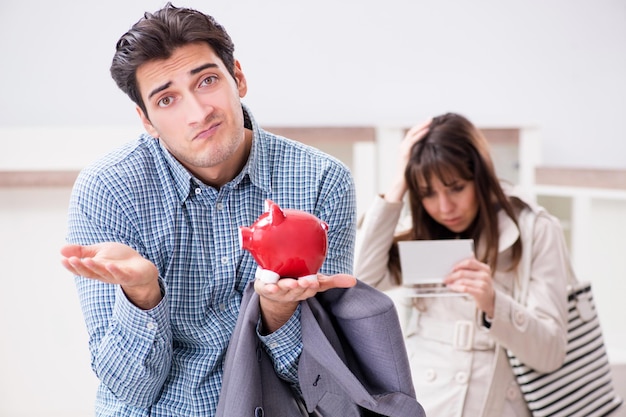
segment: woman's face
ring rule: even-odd
[[[431,188],[427,190],[421,190],[423,197],[421,201],[424,208],[429,215],[436,221],[454,233],[460,233],[466,230],[472,223],[476,217],[478,210],[478,203],[476,195],[474,182],[457,178],[447,185],[434,175],[431,179]]]

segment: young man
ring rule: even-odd
[[[101,382],[97,395],[97,416],[215,416],[224,377],[225,355],[235,327],[246,332],[245,323],[238,324],[242,300],[258,310],[252,327],[263,354],[268,356],[281,382],[292,388],[300,408],[304,408],[298,372],[303,349],[302,301],[333,288],[352,288],[356,283],[352,270],[355,223],[354,183],[347,168],[335,159],[312,148],[261,130],[241,100],[247,92],[247,80],[233,55],[234,45],[225,30],[210,17],[194,10],[167,5],[153,14],[147,13],[118,42],[110,72],[116,83],[134,101],[147,133],[80,172],[70,201],[68,244],[61,249],[63,265],[74,274],[89,335],[92,366]],[[329,224],[329,251],[318,281],[283,279],[272,285],[254,279],[256,265],[253,258],[239,247],[238,227],[250,225],[263,211],[267,197],[283,207],[308,211]],[[233,392],[221,395],[246,399],[253,396]]]

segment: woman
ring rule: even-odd
[[[355,267],[356,277],[383,291],[402,286],[402,281],[397,244],[398,240],[474,239],[475,255],[459,262],[444,280],[446,286],[461,296],[416,298],[403,291],[402,305],[411,307],[410,319],[404,326],[414,384],[418,398],[429,416],[497,416],[530,416],[506,357],[507,348],[523,362],[540,371],[551,371],[562,365],[565,355],[567,310],[566,299],[566,249],[558,220],[515,194],[512,188],[501,184],[497,179],[486,141],[480,132],[463,116],[449,113],[435,118],[409,130],[400,146],[397,174],[387,193],[377,198],[360,223]],[[532,246],[532,264],[527,303],[521,305],[514,299],[514,286],[521,272],[521,259],[525,244],[522,231],[532,226],[531,221],[535,221]],[[409,204],[408,230],[400,230],[399,224],[407,224],[402,217],[405,193]],[[538,214],[531,219],[526,215],[532,211]]]

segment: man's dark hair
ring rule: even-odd
[[[189,8],[178,8],[168,2],[163,8],[153,13],[146,12],[143,18],[133,25],[118,41],[110,70],[112,77],[120,89],[147,114],[145,104],[142,99],[137,84],[136,74],[138,67],[149,61],[169,58],[177,48],[193,43],[204,42],[208,44],[222,61],[234,79],[234,44],[225,29],[210,16]]]

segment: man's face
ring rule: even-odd
[[[240,99],[245,96],[247,89],[246,81],[238,62],[235,69],[236,82],[211,47],[204,43],[197,43],[179,47],[169,59],[151,61],[139,66],[136,75],[140,93],[147,110],[147,116],[138,107],[137,110],[148,133],[161,140],[167,150],[184,166],[199,178],[216,176],[220,171],[220,167],[232,165],[231,160],[244,141],[243,114]]]

